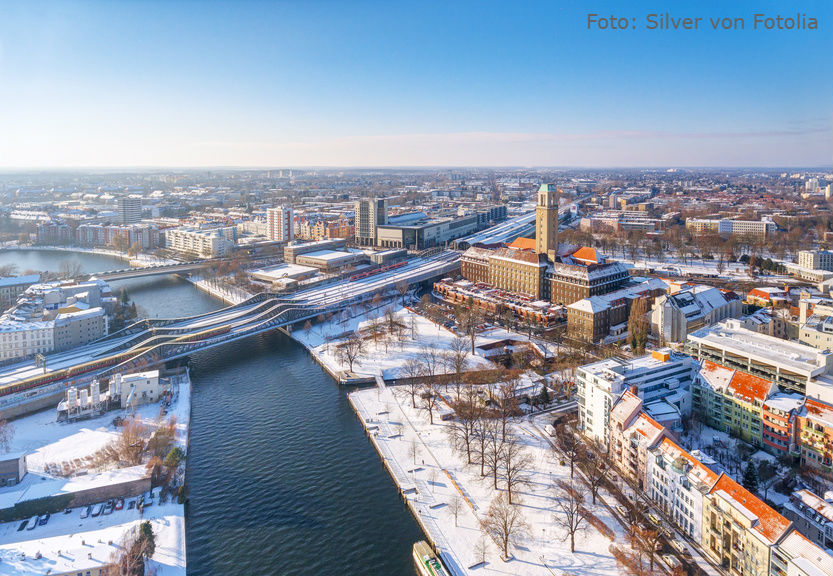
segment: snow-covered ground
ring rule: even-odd
[[[659,275],[663,271],[677,275],[693,274],[702,275],[717,275],[721,277],[737,280],[758,281],[762,283],[773,282],[785,282],[795,281],[792,277],[784,275],[773,275],[761,274],[754,278],[749,273],[748,265],[737,262],[724,262],[724,268],[722,272],[718,272],[718,261],[689,258],[684,262],[682,258],[666,255],[662,262],[654,258],[640,257],[633,259],[624,257],[615,259],[627,267],[644,268],[653,268]]]
[[[418,360],[426,348],[439,354],[449,350],[456,335],[445,327],[439,325],[409,309],[394,305],[396,318],[404,327],[402,342],[393,337],[387,344],[381,339],[376,342],[366,339],[366,351],[354,362],[353,373],[374,376],[381,374],[386,379],[396,378],[407,360],[414,358]],[[292,336],[306,347],[333,372],[337,373],[349,369],[349,364],[340,361],[337,349],[338,344],[344,341],[346,335],[357,330],[365,331],[371,321],[367,313],[352,314],[347,310],[328,321],[314,324],[310,329],[299,329],[292,332]],[[475,346],[510,338],[526,341],[526,337],[503,329],[495,328],[483,332],[476,337]],[[468,354],[465,369],[470,370],[494,368],[494,364],[481,356]],[[439,366],[436,373],[446,373],[454,370],[446,366]],[[383,315],[380,309],[376,316]]]
[[[0,574],[44,574],[49,567],[56,573],[62,566],[72,570],[72,557],[89,554],[111,554],[127,530],[135,526],[139,519],[151,519],[156,539],[156,552],[153,558],[158,575],[185,575],[185,539],[184,506],[175,503],[157,504],[145,510],[142,518],[136,510],[115,511],[110,515],[81,519],[79,508],[68,514],[54,514],[47,525],[30,530],[17,531],[20,521],[0,524]],[[117,437],[118,432],[112,421],[117,416],[127,417],[127,411],[115,410],[95,418],[68,423],[57,422],[55,410],[47,410],[12,421],[14,432],[10,448],[12,452],[26,451],[29,472],[20,484],[14,487],[0,489],[0,500],[7,500],[30,489],[43,496],[44,486],[54,486],[60,491],[62,483],[54,481],[46,470],[53,467],[61,468],[64,463],[78,463],[82,467],[90,457]],[[186,449],[190,412],[190,381],[185,379],[175,386],[174,398],[166,415],[162,416],[157,403],[135,407],[135,417],[151,429],[167,422],[171,416],[176,418],[176,444]],[[34,560],[36,552],[42,553],[44,562]],[[28,560],[20,559],[24,552]]]
[[[194,275],[187,277],[187,280],[212,296],[230,304],[238,304],[253,296],[253,294],[240,288],[227,286],[215,281],[204,280],[200,276]]]
[[[82,519],[80,509],[75,509],[69,514],[54,514],[45,526],[39,526],[33,530],[18,531],[19,522],[0,524],[0,576],[39,574],[74,572],[79,567],[83,566],[94,574],[99,573],[94,568],[110,561],[119,550],[125,533],[144,520],[150,520],[154,533],[156,546],[152,564],[158,576],[184,576],[186,568],[184,506],[170,502],[163,504],[156,503],[141,513],[137,509],[114,511],[110,514]],[[43,558],[35,559],[38,552]]]
[[[520,509],[529,528],[510,549],[511,558],[505,562],[496,542],[483,537],[479,527],[497,493],[493,488],[491,477],[480,478],[479,465],[465,465],[465,457],[452,450],[446,429],[449,424],[435,417],[433,425],[429,424],[428,413],[411,407],[410,398],[401,393],[395,395],[393,387],[360,390],[349,395],[360,418],[367,424],[371,439],[400,488],[404,491],[409,505],[439,550],[444,562],[454,575],[542,575],[569,573],[593,576],[620,574],[621,570],[609,549],[612,541],[590,525],[576,535],[576,552],[571,554],[566,531],[556,523],[556,494],[552,486],[559,480],[569,480],[569,466],[561,466],[543,433],[530,421],[523,418],[510,426],[532,458],[529,485],[519,488]],[[607,507],[600,503],[593,507],[587,494],[585,505],[614,533],[615,544],[625,547],[625,531]],[[456,493],[464,502],[456,523],[449,503]],[[483,566],[477,549],[481,540],[487,545],[486,562]],[[411,454],[415,444],[417,453]]]

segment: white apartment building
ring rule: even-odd
[[[798,252],[798,267],[814,270],[833,271],[833,251],[823,250],[803,250]]]
[[[288,242],[294,240],[294,216],[292,208],[278,207],[267,209],[267,235],[270,240]]]
[[[44,353],[54,350],[54,323],[50,321],[20,322],[13,320],[0,321],[0,361],[8,360],[30,356],[39,353]]]
[[[616,399],[628,389],[642,400],[647,406],[655,402],[665,402],[677,408],[684,418],[691,410],[691,384],[695,371],[696,362],[690,357],[665,350],[634,359],[611,358],[580,367],[577,371],[577,391],[579,410],[579,429],[588,437],[606,446],[609,438],[609,413]]]
[[[228,234],[224,234],[222,228],[209,229],[178,228],[165,230],[165,237],[166,247],[174,251],[189,255],[194,255],[201,258],[214,258],[226,256],[231,250],[234,242],[228,238]]]
[[[667,437],[649,452],[647,460],[645,492],[681,530],[697,542],[702,542],[703,499],[719,476]]]

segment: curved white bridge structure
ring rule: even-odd
[[[154,319],[141,320],[96,342],[68,351],[46,355],[45,367],[36,365],[32,359],[0,368],[0,414],[13,415],[20,413],[15,407],[35,404],[37,399],[61,395],[66,388],[84,384],[96,377],[104,377],[120,372],[138,371],[209,348],[285,326],[324,314],[341,310],[372,298],[377,294],[395,294],[395,287],[401,283],[415,284],[448,274],[459,269],[459,252],[444,252],[430,257],[413,259],[399,268],[351,282],[346,281],[304,290],[284,297],[268,293],[259,294],[241,303],[209,313],[186,318]]]

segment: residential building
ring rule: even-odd
[[[23,276],[9,277],[0,277],[0,313],[14,305],[17,301],[19,296],[24,293],[26,289],[40,281],[40,274],[32,274]]]
[[[294,217],[292,208],[278,207],[267,209],[267,226],[268,232],[267,237],[273,241],[289,242],[294,240]]]
[[[108,335],[108,319],[103,308],[93,308],[71,312],[59,313],[54,319],[54,351],[60,351],[70,349],[93,341]]]
[[[672,520],[688,537],[698,542],[702,542],[703,502],[705,496],[717,480],[718,475],[675,443],[668,437],[663,437],[660,442],[649,450],[645,478],[645,494],[656,503],[666,516]]]
[[[777,388],[772,381],[740,371],[721,366],[710,361],[704,361],[694,380],[692,388],[692,401],[694,410],[702,420],[712,427],[729,433],[756,447],[763,447],[763,405]]]
[[[833,479],[833,406],[811,397],[807,397],[803,407],[797,413],[795,429],[796,441],[800,456],[800,464],[809,470],[828,478]]]
[[[772,549],[788,531],[791,526],[790,521],[757,498],[727,475],[721,474],[703,500],[702,547],[710,558],[719,564],[733,576],[766,576],[770,569],[770,557]]]
[[[609,413],[608,422],[609,439],[608,444],[608,457],[627,479],[637,484],[641,490],[645,490],[645,483],[649,450],[655,447],[669,434],[667,429],[642,411],[643,403],[638,396],[627,389],[615,402]]]
[[[797,530],[793,530],[772,549],[770,573],[771,576],[833,576],[833,555],[818,546]]]
[[[776,308],[787,307],[790,305],[790,300],[789,291],[783,288],[771,287],[758,287],[751,290],[747,293],[746,301],[751,304],[758,306],[771,306]]]
[[[119,223],[123,225],[135,224],[141,221],[142,217],[142,198],[127,196],[123,196],[118,198],[117,202],[118,216]]]
[[[764,402],[762,410],[762,439],[764,449],[773,454],[778,455],[791,454],[796,452],[795,435],[796,415],[803,405],[805,400],[804,396],[795,393],[789,394],[779,392],[772,395]]]
[[[551,261],[555,262],[558,250],[559,214],[559,190],[551,184],[542,184],[538,190],[536,212],[536,252],[545,256]]]
[[[178,252],[190,257],[207,258],[213,258],[224,257],[230,253],[234,245],[234,241],[229,239],[229,234],[225,234],[221,228],[208,229],[176,228],[165,230],[165,242],[168,249]],[[236,236],[236,227],[228,227],[235,232],[232,236]]]
[[[798,259],[797,263],[799,267],[814,270],[833,271],[833,251],[823,250],[803,250],[798,252]]]
[[[54,323],[50,321],[18,321],[14,319],[4,318],[0,323],[0,361],[29,357],[35,354],[49,352],[54,349]]]
[[[783,389],[804,394],[808,381],[824,376],[830,375],[833,370],[833,353],[819,350],[797,342],[788,341],[755,332],[743,326],[743,322],[737,319],[729,319],[712,326],[690,333],[686,341],[685,349],[688,354],[702,360],[710,360],[717,364],[746,372],[777,383]]]
[[[784,515],[793,522],[796,528],[813,542],[820,547],[833,550],[833,502],[825,500],[810,490],[802,489],[792,493],[789,501],[784,507]]]
[[[357,244],[373,246],[377,245],[377,226],[386,224],[388,220],[387,213],[387,203],[386,199],[380,198],[362,198],[355,203],[355,238]]]
[[[691,383],[694,376],[696,364],[690,357],[664,350],[633,359],[611,358],[577,368],[577,397],[579,412],[579,429],[588,437],[604,445],[608,445],[609,431],[609,414],[616,400],[627,390],[640,398],[646,406],[662,401],[676,407],[682,416],[687,416],[690,412]]]
[[[735,293],[704,285],[697,285],[679,291],[673,294],[661,295],[656,298],[651,314],[651,332],[664,344],[684,342],[689,333],[728,318],[738,318],[742,313],[742,302]]]

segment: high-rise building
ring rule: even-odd
[[[120,223],[124,225],[137,223],[141,221],[142,217],[142,205],[141,198],[124,196],[119,198],[117,203],[119,224]]]
[[[279,207],[267,209],[267,216],[268,238],[274,241],[281,241],[288,242],[294,240],[294,216],[291,208]]]
[[[355,203],[355,234],[356,242],[361,245],[376,245],[377,232],[376,227],[380,225],[384,225],[388,223],[387,212],[387,203],[385,199],[377,198],[362,198]]]
[[[558,233],[559,223],[558,210],[559,190],[552,185],[542,184],[538,192],[538,200],[536,210],[536,252],[547,255],[551,262],[556,260],[558,245]]]

